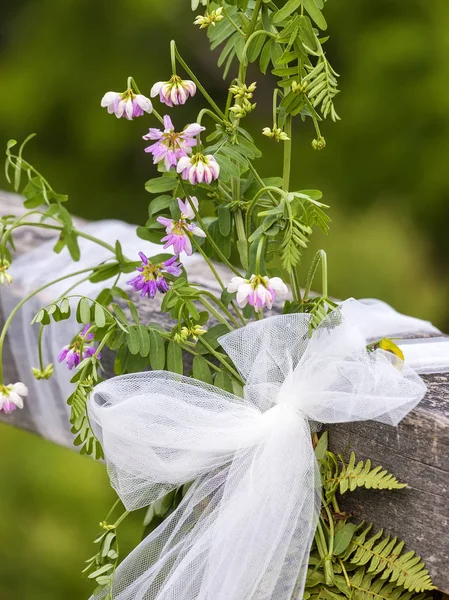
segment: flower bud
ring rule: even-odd
[[[319,138],[312,141],[312,145],[313,149],[318,151],[323,150],[326,146],[326,142],[324,137],[323,136],[319,136]]]

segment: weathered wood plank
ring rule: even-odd
[[[407,482],[410,486],[402,491],[388,492],[376,492],[361,490],[344,497],[342,507],[356,516],[375,523],[405,540],[409,548],[419,552],[428,565],[435,583],[440,590],[449,592],[449,538],[447,534],[449,513],[449,376],[444,374],[425,377],[429,390],[424,400],[396,429],[379,423],[354,423],[330,427],[330,444],[332,450],[347,455],[353,450],[359,459],[371,458],[373,464],[380,464],[394,473],[399,479]],[[52,235],[43,230],[22,230],[17,239],[18,252],[24,252],[38,246]],[[32,398],[26,408],[8,417],[9,423],[30,431],[36,431],[29,408]],[[189,276],[214,291],[216,286],[202,266],[191,266]],[[17,211],[17,197],[0,194],[0,215]],[[161,322],[164,317],[158,311],[159,304],[146,304],[141,306],[149,320]],[[10,382],[17,379],[10,351],[7,347],[5,369]],[[112,373],[111,364],[107,370]]]

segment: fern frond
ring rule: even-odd
[[[351,540],[343,560],[348,561],[353,565],[366,567],[364,574],[365,580],[372,579],[378,575],[383,582],[388,581],[392,590],[399,586],[410,592],[416,593],[436,589],[433,585],[428,572],[421,558],[411,551],[403,554],[404,542],[390,536],[383,537],[383,529],[366,540],[368,534],[373,526],[369,525],[361,534],[356,536]],[[365,586],[374,590],[374,583],[365,581]],[[390,594],[389,599],[397,600]]]
[[[355,454],[352,451],[349,462],[347,466],[342,456],[339,456],[342,466],[341,473],[335,472],[333,477],[327,479],[324,484],[334,487],[338,484],[340,493],[343,494],[348,491],[353,491],[358,487],[364,487],[368,489],[401,489],[407,486],[407,484],[400,483],[394,476],[380,466],[371,469],[371,460],[356,462]]]
[[[317,51],[303,44],[306,51],[311,55],[316,57],[317,61],[315,65],[305,63],[304,66],[308,74],[302,81],[308,85],[307,96],[314,108],[320,107],[323,118],[330,116],[333,121],[340,120],[332,101],[339,92],[338,85],[338,79],[339,75],[333,68],[327,59],[320,42],[316,36]]]
[[[365,568],[359,568],[351,578],[352,600],[431,600],[428,594],[424,593],[417,594],[413,591],[408,590],[394,582],[389,582],[377,577],[373,573],[369,573]]]
[[[285,229],[281,245],[281,258],[283,268],[289,271],[298,265],[301,259],[302,249],[307,248],[309,237],[311,233],[311,228],[292,216],[290,216]]]

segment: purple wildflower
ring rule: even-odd
[[[151,100],[141,94],[135,94],[130,88],[123,93],[113,92],[107,92],[101,100],[101,107],[107,107],[108,113],[115,114],[117,118],[125,117],[126,119],[131,120],[136,117],[143,116],[144,112],[151,113],[153,109]]]
[[[175,220],[164,217],[158,217],[157,221],[166,227],[166,236],[160,241],[165,242],[164,248],[173,247],[173,251],[178,255],[184,251],[187,255],[191,255],[193,251],[190,235],[194,235],[198,237],[206,237],[205,232],[194,223],[189,223],[189,221],[195,218],[195,212],[188,200],[184,202],[178,197],[178,204],[181,214],[179,220]],[[196,211],[198,210],[198,201],[196,197],[191,197],[190,200],[194,206]]]
[[[126,283],[131,286],[137,291],[139,291],[141,296],[147,296],[153,299],[158,291],[164,294],[169,290],[169,285],[164,275],[167,273],[174,276],[179,276],[181,273],[181,266],[178,262],[178,256],[176,255],[164,262],[154,265],[150,262],[148,258],[143,252],[138,252],[143,264],[137,268],[138,274]]]
[[[87,324],[83,329],[76,337],[72,343],[62,348],[58,356],[58,362],[62,363],[65,361],[69,370],[78,367],[81,361],[88,357],[94,356],[96,349],[91,343],[94,339],[94,333],[89,332],[90,324]],[[101,353],[96,356],[101,359]]]
[[[145,148],[145,152],[152,154],[154,165],[164,160],[164,164],[167,171],[172,167],[176,166],[178,161],[192,152],[192,148],[197,144],[196,136],[206,129],[197,123],[190,124],[180,133],[174,132],[174,126],[169,116],[167,114],[164,118],[164,131],[154,128],[150,128],[149,133],[142,137],[145,140],[155,140],[155,143]]]
[[[153,97],[159,95],[160,101],[171,107],[174,105],[183,105],[190,96],[194,96],[196,92],[196,86],[194,82],[190,80],[182,80],[178,75],[173,75],[169,81],[160,81],[153,85],[150,96]]]
[[[200,153],[193,154],[195,155],[182,157],[177,164],[177,172],[182,174],[183,179],[188,180],[193,185],[201,183],[205,183],[210,184],[212,180],[218,179],[220,171],[219,165],[213,155],[204,155]]]

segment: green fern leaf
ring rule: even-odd
[[[358,487],[364,487],[368,489],[401,489],[407,486],[407,484],[400,483],[394,476],[380,466],[376,467],[372,469],[370,460],[356,462],[355,454],[351,453],[350,459],[348,464],[345,463],[343,457],[339,456],[342,466],[341,472],[336,474],[325,482],[327,484],[338,484],[340,493],[343,494],[349,491],[353,491]]]
[[[367,535],[373,529],[371,524],[359,534],[353,538],[343,558],[344,561],[349,561],[352,565],[364,567],[364,577],[373,579],[378,574],[383,582],[388,581],[391,585],[392,589],[398,586],[410,592],[421,592],[435,589],[422,559],[413,552],[402,553],[405,543],[389,536],[383,537],[383,529],[367,539]],[[373,584],[368,585],[366,580],[364,586],[373,588]],[[391,596],[389,600],[397,600]],[[400,600],[407,600],[405,597]]]

